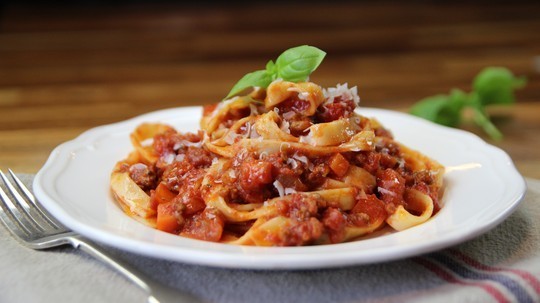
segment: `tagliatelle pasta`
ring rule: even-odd
[[[373,118],[365,117],[355,112],[359,101],[356,90],[345,85],[324,89],[312,82],[298,83],[276,80],[265,89],[255,89],[250,94],[236,97],[204,108],[200,124],[201,130],[196,133],[181,132],[165,124],[142,124],[130,135],[135,150],[115,166],[111,178],[111,188],[117,201],[126,213],[158,229],[190,238],[234,244],[268,246],[290,246],[337,243],[353,240],[388,225],[398,231],[423,223],[440,210],[444,167],[434,160],[395,141],[391,133]]]

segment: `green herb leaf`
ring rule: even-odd
[[[509,69],[501,67],[491,67],[483,70],[475,77],[473,84],[473,90],[478,94],[479,101],[482,105],[501,104],[511,104],[515,102],[514,89],[523,87],[526,83],[526,78],[516,78]]]
[[[451,121],[444,121],[445,119],[441,117],[441,113],[446,106],[449,102],[449,96],[442,94],[428,97],[421,100],[413,105],[410,110],[410,113],[414,115],[437,123],[449,126],[455,126]],[[452,118],[447,120],[453,120]]]
[[[511,104],[515,102],[514,90],[523,87],[526,82],[526,78],[516,78],[508,69],[500,67],[490,67],[481,71],[475,78],[473,82],[473,91],[469,94],[457,89],[452,90],[448,96],[443,94],[425,98],[413,105],[410,110],[411,114],[421,117],[439,124],[453,127],[457,127],[463,118],[463,110],[466,108],[471,108],[473,113],[472,120],[486,132],[492,139],[497,140],[502,139],[502,134],[490,120],[485,108],[490,105],[497,104]]]
[[[467,96],[462,90],[453,90],[450,95],[437,95],[425,98],[414,105],[410,110],[411,114],[421,117],[439,124],[454,127],[458,125],[461,121],[461,111],[465,104]]]
[[[482,109],[477,107],[473,107],[474,113],[473,119],[475,123],[479,126],[494,140],[498,141],[502,139],[503,135],[491,121],[487,115]]]
[[[266,67],[266,71],[271,75],[277,75],[277,67],[271,59],[267,64]]]
[[[267,72],[267,70],[257,70],[259,71],[252,72],[245,75],[235,84],[227,96],[226,99],[238,94],[243,91],[251,87],[259,87],[266,88],[273,80],[272,75]]]
[[[326,54],[325,52],[315,47],[305,45],[289,49],[279,56],[275,64],[271,59],[266,65],[266,69],[253,72],[247,74],[238,81],[233,87],[225,99],[232,97],[251,87],[256,87],[267,88],[271,82],[279,78],[288,81],[296,82],[305,81],[314,70],[320,65]]]
[[[320,65],[326,54],[325,52],[315,47],[305,45],[289,49],[282,53],[276,60],[277,72],[277,77],[285,80],[294,82],[305,81],[314,70]]]

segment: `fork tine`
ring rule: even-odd
[[[34,207],[30,207],[30,206],[26,201],[19,193],[11,183],[5,174],[0,170],[0,176],[3,180],[5,185],[9,191],[12,195],[15,201],[22,210],[23,212],[18,211],[18,207],[10,208],[11,212],[16,216],[17,216],[20,222],[23,223],[20,219],[23,218],[27,221],[34,226],[40,231],[44,231],[49,228],[41,217],[37,212]],[[28,230],[31,227],[26,226]],[[16,203],[11,203],[14,205]]]
[[[29,226],[28,225],[20,222],[26,221],[24,216],[20,212],[3,189],[0,186],[0,199],[2,202],[2,207],[0,207],[0,218],[3,223],[8,229],[8,230],[21,239],[26,239],[32,232],[25,226]],[[13,219],[8,215],[8,211],[13,217]]]
[[[62,226],[55,218],[49,215],[47,211],[43,209],[41,205],[38,203],[34,195],[30,191],[11,169],[8,169],[10,175],[15,182],[17,186],[27,199],[36,207],[38,215],[53,227],[57,228],[61,228]]]
[[[13,179],[16,183],[19,188],[30,201],[31,202],[35,205],[37,206],[36,201],[34,196],[26,187],[22,182],[15,174],[12,170],[8,168],[8,171]]]

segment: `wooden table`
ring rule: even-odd
[[[540,3],[536,1],[508,5],[488,3],[468,4],[435,4],[341,3],[269,4],[265,2],[231,6],[164,4],[117,4],[113,6],[36,6],[5,4],[0,11],[0,167],[4,170],[9,167],[18,172],[36,173],[54,147],[95,126],[115,122],[157,109],[218,102],[244,73],[261,68],[286,48],[303,44],[315,45],[329,53],[323,64],[310,79],[325,86],[347,82],[358,87],[362,106],[387,108],[404,111],[419,99],[434,94],[445,93],[454,87],[469,91],[472,78],[485,66],[504,66],[528,78],[528,86],[517,93],[518,104],[509,108],[496,110],[494,120],[505,136],[504,141],[492,142],[473,126],[464,126],[509,153],[523,176],[540,178]]]

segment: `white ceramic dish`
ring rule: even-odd
[[[443,199],[445,206],[437,215],[425,223],[401,232],[379,232],[377,236],[342,244],[303,247],[267,248],[238,246],[207,242],[180,237],[155,230],[140,223],[123,213],[113,199],[109,189],[109,175],[115,163],[126,156],[132,149],[129,139],[130,132],[142,122],[166,122],[183,131],[193,131],[197,129],[201,111],[198,106],[165,110],[151,113],[122,122],[89,130],[78,137],[57,147],[37,175],[33,185],[36,196],[49,211],[68,227],[91,239],[132,252],[177,261],[223,267],[261,269],[290,269],[330,267],[381,262],[403,258],[440,249],[468,240],[489,230],[504,220],[520,202],[526,189],[524,180],[517,171],[508,155],[501,150],[486,143],[470,133],[444,127],[404,114],[385,110],[364,108],[359,112],[366,116],[375,117],[394,133],[397,140],[436,159],[448,168],[444,178],[446,189]]]

